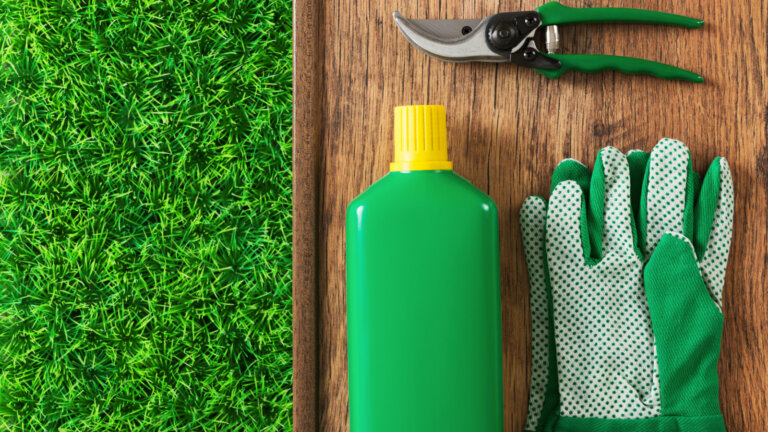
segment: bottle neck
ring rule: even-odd
[[[390,163],[390,172],[402,172],[425,171],[451,171],[453,168],[453,163],[450,161],[402,161],[398,162],[394,162]]]

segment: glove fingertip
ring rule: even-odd
[[[528,196],[524,201],[521,208],[521,213],[525,211],[536,210],[540,209],[542,210],[546,210],[546,201],[543,197],[537,196]]]

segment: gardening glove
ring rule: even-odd
[[[687,149],[679,142],[663,139],[651,155],[641,189],[639,208],[633,212],[629,164],[625,156],[610,147],[600,153],[589,189],[589,203],[585,203],[583,188],[575,181],[564,181],[555,188],[546,216],[546,257],[551,286],[559,397],[559,414],[551,424],[554,430],[577,431],[720,431],[725,429],[718,409],[716,367],[722,323],[720,308],[722,287],[732,224],[732,187],[727,162],[717,159],[704,180],[699,193]],[[639,231],[635,232],[634,217],[638,218]],[[651,258],[643,275],[644,261]]]
[[[552,323],[552,308],[551,289],[546,263],[546,253],[545,249],[547,204],[544,198],[532,196],[525,201],[521,209],[519,218],[529,278],[530,293],[531,333],[531,369],[528,410],[525,429],[528,432],[550,431],[559,406],[559,396],[557,384],[557,371],[555,355],[554,330]],[[581,188],[585,196],[589,196],[590,176],[586,166],[574,159],[565,159],[555,169],[552,177],[550,194],[558,184],[567,181],[573,181]],[[639,151],[632,151],[627,157],[630,169],[633,209],[639,209],[641,190],[649,154]],[[595,250],[603,235],[596,230],[588,230],[590,245]],[[591,208],[587,208],[588,221],[603,216],[593,214]],[[599,181],[600,175],[595,175],[595,182]]]

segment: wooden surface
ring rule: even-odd
[[[653,59],[700,72],[708,82],[698,85],[609,72],[591,75],[570,72],[558,80],[549,80],[532,71],[509,64],[451,64],[431,59],[411,47],[396,29],[391,14],[395,9],[412,18],[474,18],[502,11],[530,10],[542,4],[542,0],[407,1],[297,0],[295,8],[294,326],[295,430],[300,431],[346,431],[348,427],[345,308],[344,211],[349,201],[386,173],[392,154],[392,108],[404,104],[446,104],[448,111],[449,154],[457,172],[493,197],[500,210],[504,355],[505,431],[522,431],[526,412],[529,374],[529,330],[528,285],[516,215],[525,196],[546,193],[552,170],[559,160],[570,157],[592,164],[599,149],[610,144],[624,151],[637,148],[649,151],[661,136],[682,139],[691,149],[695,168],[701,173],[715,156],[727,156],[733,171],[736,195],[735,229],[724,299],[725,324],[720,370],[722,408],[729,431],[768,432],[768,212],[768,52],[768,0],[693,1],[566,0],[567,5],[647,8],[706,18],[707,24],[699,30],[637,25],[587,25],[560,29],[564,53],[610,53]]]
[[[317,358],[318,350],[318,306],[317,297],[319,293],[318,265],[319,199],[320,158],[323,142],[323,107],[323,93],[316,90],[323,87],[323,57],[317,55],[323,48],[322,1],[299,4],[294,9],[294,27],[303,31],[294,31],[294,46],[301,47],[302,55],[294,55],[294,70],[298,73],[294,80],[295,100],[302,102],[294,104],[294,166],[293,194],[294,202],[293,221],[293,349],[294,431],[316,431],[318,423],[318,384],[319,374]]]

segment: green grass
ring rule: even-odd
[[[6,0],[0,3],[0,314],[0,431],[282,431],[291,429],[291,130],[291,5],[289,0],[222,1],[82,1]]]

